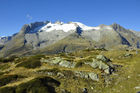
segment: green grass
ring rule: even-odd
[[[12,80],[7,83],[6,82],[8,81],[3,81],[10,86],[7,86],[3,85],[0,89],[0,93],[54,93],[52,92],[61,93],[63,92],[60,90],[65,90],[71,93],[82,93],[83,88],[87,88],[88,89],[88,93],[137,93],[140,89],[134,89],[135,87],[140,85],[140,76],[139,78],[140,72],[140,54],[136,55],[135,51],[115,50],[111,50],[105,51],[107,50],[89,49],[91,50],[77,51],[69,53],[63,53],[56,55],[40,55],[32,56],[17,58],[18,60],[17,59],[14,65],[13,66],[12,62],[4,63],[0,64],[0,66],[3,66],[2,71],[2,75],[9,75],[14,73],[20,75],[24,75],[27,77],[35,78],[33,79],[25,82],[24,79],[20,80],[24,82],[19,83],[15,83],[19,85],[14,86],[13,82],[16,82],[15,79]],[[88,65],[82,64],[85,62],[92,62],[92,58],[96,58],[97,54],[98,56],[99,54],[103,55],[110,59],[111,59],[112,63],[118,65],[120,65],[120,67],[115,67],[116,71],[116,72],[110,75],[104,74],[101,70],[97,69],[94,69]],[[42,63],[41,65],[40,60],[41,58],[45,58],[50,60],[54,58],[55,57],[60,57],[64,59],[69,61],[76,62],[76,64],[75,68],[66,68],[55,65],[53,65],[46,63]],[[99,75],[99,82],[92,81],[91,79],[86,79],[75,76],[74,71],[93,72]],[[134,56],[128,57],[124,57],[125,53],[126,54],[129,53],[133,55]],[[4,73],[5,69],[9,68],[8,66],[10,66],[10,71],[8,73]],[[55,74],[48,77],[48,74],[44,74],[47,72],[51,72]],[[63,74],[62,76],[57,74],[59,72]],[[19,67],[26,67],[24,68],[17,68]],[[33,68],[31,69],[24,69],[26,68]],[[37,72],[41,72],[43,74],[41,74]],[[52,91],[48,90],[52,88]],[[130,78],[127,77],[129,76]],[[107,81],[109,82],[104,82]]]
[[[4,70],[9,68],[11,66],[9,64],[5,63],[0,65],[0,70]]]
[[[18,64],[16,67],[20,67],[31,68],[36,68],[41,66],[41,64],[40,60],[37,60],[29,59],[23,62]]]
[[[46,56],[42,55],[35,55],[37,56],[32,56],[27,59],[26,59],[22,62],[17,65],[16,67],[20,67],[31,68],[36,68],[41,66],[41,64],[40,59]]]
[[[39,77],[37,78],[36,78],[28,82],[20,84],[20,85],[12,87],[8,87],[0,88],[0,93],[57,93],[55,91],[55,87],[58,87],[60,84],[60,82],[52,78],[48,77]]]

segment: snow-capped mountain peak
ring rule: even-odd
[[[99,27],[93,27],[87,26],[79,22],[75,22],[65,23],[58,21],[60,22],[56,22],[54,23],[50,22],[44,26],[39,29],[39,31],[43,31],[48,32],[54,31],[61,30],[65,32],[70,32],[68,31],[76,30],[77,26],[78,27],[82,28],[80,29],[84,31],[91,30],[98,30],[101,28]]]

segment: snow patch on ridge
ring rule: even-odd
[[[76,30],[78,26],[79,28],[80,26],[81,30],[85,31],[94,30],[106,29],[110,30],[113,29],[109,26],[108,26],[100,27],[102,26],[93,27],[87,26],[79,22],[75,22],[65,23],[61,22],[51,23],[51,22],[41,27],[38,31],[41,31],[48,32],[61,30],[65,32],[70,32],[68,31]]]
[[[75,30],[77,27],[73,24],[65,24],[61,23],[63,24],[58,24],[48,23],[48,24],[41,28],[40,30],[47,31],[45,32],[50,32],[56,30],[63,30],[65,32],[72,31],[70,30]]]
[[[101,28],[99,27],[93,27],[87,26],[79,22],[72,22],[75,23],[80,27],[83,29],[81,30],[94,30],[92,29],[98,30]]]

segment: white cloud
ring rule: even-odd
[[[27,14],[26,17],[27,18],[30,20],[34,19],[33,18],[30,14]]]

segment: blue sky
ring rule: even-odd
[[[48,20],[53,22],[59,20],[64,22],[75,21],[81,22],[87,25],[92,26],[97,26],[101,24],[104,24],[109,25],[115,22],[121,25],[126,28],[132,29],[138,31],[140,31],[140,0],[0,0],[0,36],[6,36],[11,35],[19,31],[24,24],[28,24],[32,22],[39,21],[43,21]]]

